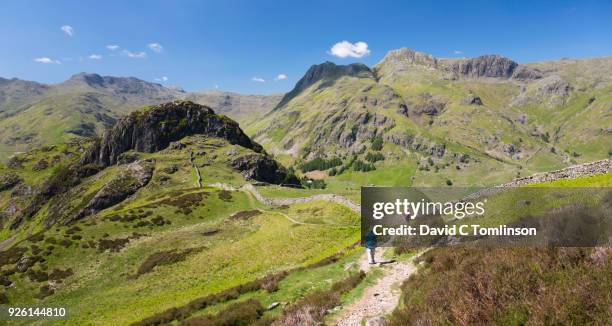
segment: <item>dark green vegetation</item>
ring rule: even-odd
[[[410,277],[402,286],[403,300],[392,316],[392,325],[401,325],[427,323],[434,324],[497,324],[514,325],[531,324],[604,325],[609,323],[612,300],[609,294],[612,289],[612,265],[610,261],[610,248],[585,249],[581,248],[533,248],[491,249],[441,248],[430,251],[419,259],[426,264],[421,272]]]

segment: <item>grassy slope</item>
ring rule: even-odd
[[[151,182],[125,202],[70,226],[57,225],[45,231],[43,241],[25,240],[31,230],[35,233],[43,228],[46,206],[34,217],[17,237],[16,247],[27,248],[27,256],[37,256],[46,259],[30,268],[32,272],[72,269],[73,275],[54,285],[56,293],[41,300],[33,298],[48,281],[35,281],[20,272],[8,277],[15,283],[6,292],[10,302],[66,305],[71,308],[72,323],[126,324],[205,295],[215,293],[271,273],[318,261],[348,247],[358,241],[358,215],[342,206],[321,202],[302,204],[282,210],[264,206],[246,192],[224,192],[214,188],[194,188],[195,181],[193,171],[187,159],[187,149],[206,153],[197,155],[196,162],[200,167],[204,184],[222,182],[240,186],[246,181],[226,165],[227,153],[233,147],[220,140],[191,137],[183,140],[189,147],[181,150],[167,150],[152,154],[140,154],[141,158],[155,158],[156,171]],[[77,207],[117,174],[122,166],[115,166],[85,180],[70,193],[71,205]],[[184,250],[188,248],[197,249],[182,261],[166,266],[157,266],[150,272],[134,278],[139,266],[152,254],[173,249]],[[52,173],[52,167],[37,173],[30,168],[42,154],[30,153],[22,169],[13,169],[33,183]],[[133,236],[134,232],[145,235],[132,239],[117,252],[109,251],[101,252],[90,244],[99,245],[100,241],[123,239]],[[335,281],[348,273],[334,274],[342,266],[334,265],[315,273],[318,287],[325,287],[330,274]],[[275,295],[290,300],[313,288],[306,281],[301,286],[297,285]],[[245,220],[230,219],[231,214],[260,208],[263,213]],[[165,225],[139,224],[159,217],[166,221]],[[295,225],[287,216],[314,225]],[[171,165],[179,169],[170,175],[163,171]],[[249,151],[236,146],[237,156]],[[8,192],[2,192],[1,200],[9,200]],[[62,149],[56,148],[46,154],[52,156]],[[44,249],[42,253],[34,253],[33,246]],[[212,230],[219,231],[207,237],[202,234]],[[68,247],[57,243],[65,239]],[[75,225],[79,230],[67,231]],[[11,269],[10,263],[3,271]],[[287,280],[295,280],[299,275]]]
[[[419,259],[425,263],[418,274],[405,281],[402,286],[403,298],[391,317],[392,325],[401,325],[425,322],[437,324],[506,324],[510,325],[531,324],[606,324],[609,320],[610,292],[612,288],[612,265],[609,261],[609,248],[499,248],[493,249],[471,248],[435,248]],[[560,180],[529,187],[612,187],[612,173],[569,180]],[[513,206],[511,210],[504,205],[510,198],[512,203],[516,203],[517,193],[511,190],[493,196],[490,201],[492,211],[503,210],[505,216],[510,219],[525,213]],[[554,200],[541,200],[529,198],[536,207],[530,208],[532,212],[564,204],[569,198],[558,198]],[[509,222],[495,217],[487,217],[480,225],[491,225]],[[582,201],[591,199],[582,197]]]

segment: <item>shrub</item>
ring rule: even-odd
[[[55,267],[49,275],[49,279],[54,280],[62,280],[74,274],[71,268],[65,269],[67,270],[63,270],[56,268]]]
[[[365,157],[366,161],[373,163],[384,160],[385,158],[383,154],[379,152],[374,153],[368,152]]]
[[[187,249],[181,251],[177,250],[173,250],[158,252],[151,255],[139,266],[136,277],[137,276],[147,273],[151,271],[157,266],[170,265],[184,260],[187,256],[189,254],[197,250],[195,249]]]
[[[264,309],[260,302],[254,299],[249,299],[245,301],[236,303],[229,306],[215,315],[210,315],[195,317],[185,320],[181,325],[188,326],[199,326],[203,325],[210,326],[242,326],[251,325],[263,315]]]
[[[510,324],[519,325],[532,324],[536,325],[547,324],[603,325],[609,322],[610,285],[612,281],[612,263],[597,265],[591,248],[509,248],[483,249],[454,247],[433,249],[421,256],[419,260],[424,262],[426,270],[410,277],[402,286],[403,300],[392,315],[391,325],[435,324]]]
[[[382,137],[378,136],[374,138],[371,145],[371,149],[375,151],[380,151],[383,147],[383,141]]]
[[[232,195],[230,191],[224,190],[220,190],[218,193],[218,198],[223,201],[228,202],[230,202],[232,199]]]
[[[315,325],[321,323],[327,310],[333,308],[341,303],[341,295],[349,291],[362,281],[365,276],[365,272],[361,271],[350,276],[343,280],[337,282],[332,285],[330,289],[324,290],[317,290],[307,295],[283,311],[283,314],[274,323],[274,325],[284,326],[285,325]]]
[[[324,180],[318,180],[307,178],[301,178],[301,183],[304,188],[317,189],[324,189],[326,188],[326,184]]]
[[[376,170],[375,166],[373,164],[367,163],[364,162],[360,160],[356,160],[353,164],[353,170],[356,171],[366,172]]]
[[[230,218],[236,220],[247,220],[250,218],[261,214],[261,211],[256,209],[255,210],[241,211],[231,216]]]

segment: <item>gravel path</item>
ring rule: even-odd
[[[384,275],[372,286],[366,288],[361,298],[345,307],[340,314],[335,320],[335,324],[339,326],[359,326],[363,320],[377,316],[383,316],[391,313],[398,303],[401,295],[400,285],[405,280],[413,273],[417,270],[413,262],[417,255],[408,260],[393,263],[373,268],[382,268]],[[368,265],[365,253],[360,260],[360,265],[364,271],[368,272],[372,265]],[[382,261],[379,257],[377,253],[377,260]]]

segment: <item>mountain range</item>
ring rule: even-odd
[[[556,61],[521,64],[500,55],[486,55],[474,58],[446,59],[404,48],[391,51],[372,68],[362,64],[339,65],[329,62],[311,66],[291,91],[283,95],[245,95],[218,91],[188,92],[133,78],[112,77],[81,73],[60,84],[48,85],[14,79],[0,79],[0,150],[9,153],[76,138],[99,135],[119,118],[142,106],[183,99],[206,105],[238,121],[246,132],[283,163],[299,165],[316,159],[331,160],[338,158],[344,162],[333,171],[350,171],[355,161],[364,162],[376,152],[382,153],[368,170],[398,167],[411,172],[391,179],[385,178],[387,184],[411,184],[436,185],[451,182],[458,184],[494,184],[518,176],[608,157],[612,151],[612,122],[610,118],[612,82],[612,57],[579,60],[565,59]],[[385,145],[377,150],[370,149],[374,140]],[[373,179],[365,178],[364,182],[377,183],[377,173],[372,173]]]
[[[88,137],[99,135],[119,118],[143,106],[163,103],[178,99],[185,99],[215,107],[216,111],[233,117],[249,119],[255,117],[257,112],[273,108],[281,96],[244,95],[230,92],[210,91],[187,93],[180,89],[165,87],[160,84],[147,82],[133,77],[121,77],[101,76],[97,74],[80,73],[61,83],[50,85],[16,79],[0,79],[0,152],[8,153],[3,158],[3,162],[14,152],[24,151],[44,144],[55,144],[78,137]]]

